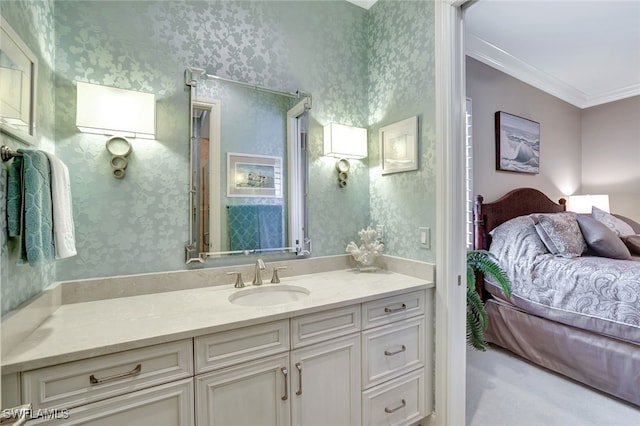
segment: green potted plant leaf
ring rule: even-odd
[[[511,297],[511,291],[510,280],[506,273],[501,267],[493,254],[485,250],[469,250],[467,253],[467,314],[466,321],[467,343],[474,348],[483,351],[487,350],[488,346],[484,336],[488,326],[488,318],[483,301],[476,289],[476,272],[482,273],[487,277],[491,278],[501,286],[502,290],[507,297]]]

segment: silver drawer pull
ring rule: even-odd
[[[402,398],[401,403],[398,407],[390,409],[389,407],[385,408],[385,412],[390,414],[403,408],[406,406],[406,402],[404,398],[403,400]]]
[[[386,356],[391,356],[406,351],[406,346],[402,344],[401,348],[393,352],[388,350],[385,350],[384,353]]]
[[[407,308],[406,304],[403,303],[400,307],[397,308],[393,308],[385,307],[384,312],[387,313],[393,313],[403,311],[407,309]]]
[[[287,378],[288,374],[288,371],[286,367],[282,367],[281,370],[284,376],[284,380],[285,390],[284,396],[283,396],[280,398],[284,401],[288,400],[288,382]]]
[[[94,385],[127,377],[136,375],[136,374],[140,373],[141,369],[141,364],[137,364],[137,366],[132,370],[128,372],[116,375],[103,378],[96,378],[93,374],[89,378],[90,384]]]
[[[297,391],[296,390],[296,395],[300,396],[301,394],[302,396],[302,371],[301,362],[300,364],[299,362],[295,364],[295,366],[299,373],[299,387]]]

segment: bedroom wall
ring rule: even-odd
[[[618,101],[582,110],[582,193],[609,193],[611,211],[627,216],[640,222],[640,95]]]
[[[467,56],[466,61],[466,81],[467,97],[472,98],[473,123],[473,165],[474,193],[483,195],[486,201],[494,200],[515,187],[531,187],[542,191],[555,201],[563,196],[580,191],[582,175],[581,144],[581,110],[574,106]],[[540,173],[535,175],[501,171],[495,171],[495,144],[494,115],[495,111],[503,111],[540,123]]]

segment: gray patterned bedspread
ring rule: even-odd
[[[601,257],[585,256],[572,259],[557,257],[550,253],[538,236],[532,219],[526,215],[503,223],[491,232],[492,240],[490,251],[495,254],[512,281],[513,296],[509,301],[520,308],[539,316],[570,325],[640,344],[640,262],[610,259]],[[497,285],[487,281],[486,289],[496,297],[504,298]]]

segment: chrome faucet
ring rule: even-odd
[[[256,260],[254,276],[252,283],[253,285],[257,286],[262,285],[261,269],[262,270],[267,269],[262,259],[258,259]]]

